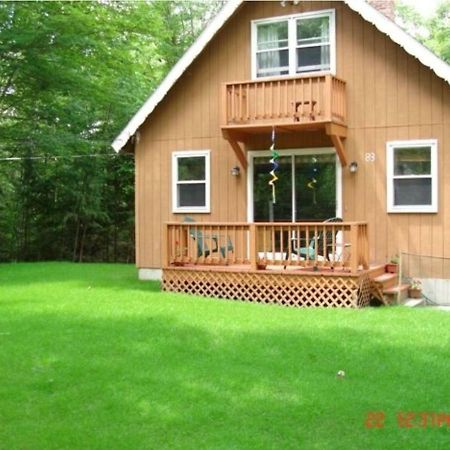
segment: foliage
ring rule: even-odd
[[[391,257],[390,262],[392,264],[399,264],[400,258],[398,254],[396,254]]]
[[[421,280],[417,278],[413,278],[410,283],[410,289],[413,289],[422,290],[422,284]]]
[[[429,27],[431,31],[430,36],[427,43],[434,52],[447,62],[450,63],[450,0],[446,0],[441,2],[440,6],[438,7],[435,15],[431,19],[429,23]]]
[[[0,260],[70,259],[77,260],[116,260],[131,261],[133,257],[133,160],[128,154],[115,157],[110,143],[185,49],[190,44],[220,3],[151,2],[103,1],[93,2],[0,2],[0,158],[12,157],[20,159],[12,161],[0,161],[0,236]]]
[[[448,449],[449,425],[429,422],[423,427],[420,413],[449,413],[448,343],[450,336],[450,314],[428,308],[389,307],[358,310],[290,308],[209,299],[159,292],[159,284],[137,282],[134,267],[122,265],[53,263],[0,265],[2,292],[0,299],[0,446],[5,449],[213,449]],[[386,414],[383,428],[370,428],[369,412]],[[399,426],[398,413],[414,413],[411,429]]]
[[[405,28],[409,33],[429,48],[446,62],[450,63],[450,0],[442,0],[432,17],[428,18],[423,17],[412,5],[405,4],[400,1],[396,2],[396,11],[398,20],[401,26]]]

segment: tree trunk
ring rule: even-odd
[[[73,251],[73,256],[72,258],[73,262],[76,262],[77,258],[77,253],[79,237],[80,227],[80,223],[79,216],[77,216],[76,225],[76,229],[74,242]]]
[[[83,225],[82,226],[83,230],[82,235],[80,242],[79,257],[79,261],[80,263],[83,262],[83,257],[85,241],[86,236],[87,226]]]

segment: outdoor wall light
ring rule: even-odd
[[[356,173],[358,169],[358,163],[356,161],[352,161],[349,165],[349,169],[350,173]]]
[[[233,167],[232,167],[231,171],[231,175],[234,176],[239,176],[240,174],[240,168],[239,166],[235,166]]]

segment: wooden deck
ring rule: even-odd
[[[166,223],[165,234],[163,280],[163,290],[188,293],[202,296],[295,306],[350,307],[360,307],[368,305],[375,288],[372,275],[380,267],[370,268],[368,262],[367,224],[358,222],[298,223]]]

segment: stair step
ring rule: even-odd
[[[385,273],[383,274],[378,276],[373,279],[373,281],[379,284],[383,285],[384,289],[392,286],[398,283],[398,278],[397,274]]]
[[[425,302],[424,299],[406,299],[403,303],[404,306],[411,307],[416,307],[424,305]]]
[[[409,286],[408,284],[401,284],[400,286],[388,287],[390,288],[383,289],[383,293],[387,295],[391,295],[399,293],[407,293]]]
[[[376,277],[385,273],[385,264],[383,264],[379,265],[371,266],[369,270],[369,276],[373,279]]]
[[[401,284],[403,285],[390,287],[383,289],[383,295],[387,302],[393,304],[391,303],[395,303],[397,304],[401,303],[407,298],[409,285],[407,284]]]

